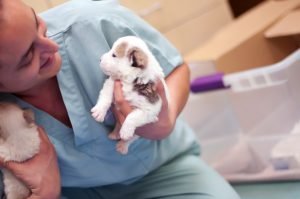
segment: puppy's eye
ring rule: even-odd
[[[112,57],[116,57],[116,55],[114,54],[112,54]]]

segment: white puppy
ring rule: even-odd
[[[34,156],[39,150],[40,139],[38,134],[37,127],[34,122],[34,116],[32,111],[28,109],[24,110],[15,104],[9,103],[0,102],[0,157],[5,161],[11,161],[22,162]],[[9,171],[6,169],[2,169],[3,173],[4,183],[4,189],[7,199],[24,199],[28,197],[31,191]]]
[[[160,80],[163,83],[167,98],[169,98],[167,88],[164,79],[164,75],[162,69],[157,61],[148,48],[145,42],[139,38],[134,36],[127,36],[118,39],[113,45],[112,49],[101,57],[100,66],[104,73],[109,76],[100,92],[97,104],[91,109],[92,115],[98,122],[103,122],[106,114],[113,101],[114,83],[115,80],[120,80],[122,84],[122,88],[124,97],[131,105],[134,109],[126,118],[122,126],[118,124],[113,132],[108,136],[112,139],[120,140],[117,145],[117,150],[122,154],[127,154],[129,145],[139,137],[134,134],[136,128],[158,120],[158,115],[162,106],[162,100],[156,91],[156,85]]]

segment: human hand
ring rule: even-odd
[[[5,168],[9,170],[19,179],[26,185],[31,192],[31,194],[28,199],[54,199],[59,198],[60,192],[60,178],[56,154],[53,146],[46,134],[41,128],[38,128],[40,140],[41,140],[40,149],[39,153],[30,159],[24,162],[20,163],[15,162],[11,161],[3,162],[3,160],[0,160],[0,166]]]
[[[169,110],[169,106],[164,88],[163,84],[160,80],[157,85],[156,90],[162,99],[162,107],[160,112],[158,116],[158,122],[150,123],[136,129],[136,134],[145,138],[154,140],[166,138],[172,130],[175,124],[176,116],[171,115]],[[113,111],[118,123],[123,124],[126,117],[133,109],[130,105],[128,101],[126,101],[123,95],[122,86],[120,81],[115,81],[114,90],[114,102]],[[120,125],[116,125],[117,128]]]

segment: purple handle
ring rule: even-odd
[[[225,86],[223,82],[223,78],[224,74],[222,73],[216,73],[216,74],[205,76],[199,77],[193,80],[191,83],[190,87],[191,91],[195,93],[209,91],[219,89],[229,88],[227,87],[229,86]]]

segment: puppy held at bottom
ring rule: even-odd
[[[149,49],[145,42],[141,39],[135,36],[126,36],[120,38],[114,42],[112,49],[101,57],[100,67],[105,74],[109,76],[100,92],[96,105],[91,109],[92,115],[96,121],[103,122],[106,114],[113,101],[114,85],[114,80],[120,80],[122,85],[122,89],[124,97],[130,104],[133,108],[132,112],[128,114],[122,125],[118,123],[112,133],[109,134],[109,139],[118,140],[116,150],[122,154],[127,154],[129,145],[139,137],[135,132],[136,128],[152,122],[156,122],[162,106],[162,99],[156,90],[157,84],[161,81],[163,85],[168,100],[169,100],[167,87],[164,78],[164,74],[162,69],[158,62]]]
[[[12,103],[0,102],[0,156],[5,162],[8,161],[23,162],[37,154],[39,150],[40,141],[38,133],[37,126],[34,121],[34,115],[32,111],[28,109],[23,110],[18,106]],[[30,194],[30,190],[20,181],[8,170],[4,168],[2,168],[3,175],[4,191],[7,199],[23,199],[27,198]]]

